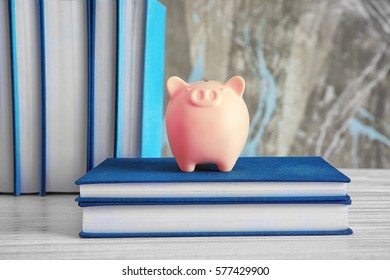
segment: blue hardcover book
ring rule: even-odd
[[[88,171],[108,157],[114,157],[115,122],[116,80],[116,30],[117,10],[116,1],[108,0],[88,0],[88,105]]]
[[[9,0],[1,0],[0,3],[0,110],[1,114],[0,121],[0,193],[14,193],[14,173],[13,134],[12,85],[11,49],[11,45],[9,7]]]
[[[14,165],[15,178],[14,185],[14,192],[16,196],[22,193],[40,193],[42,182],[41,170],[42,158],[42,107],[42,98],[40,45],[39,8],[35,1],[23,0],[18,1],[10,0],[8,3],[10,23],[11,43],[12,77],[13,101]]]
[[[145,46],[143,72],[142,110],[141,129],[141,157],[157,157],[161,156],[162,144],[163,107],[164,69],[165,32],[166,8],[156,0],[147,0],[146,9]]]
[[[346,185],[351,180],[320,157],[250,157],[239,159],[232,171],[228,173],[218,172],[214,165],[199,165],[194,173],[182,173],[173,158],[108,159],[76,181],[80,188],[80,196],[77,200],[83,211],[83,231],[79,234],[83,237],[127,237],[150,236],[193,236],[216,235],[267,235],[348,234],[352,233],[348,226],[348,205],[352,202],[346,192]]]
[[[352,230],[348,226],[348,206],[350,202],[347,198],[344,202],[340,201],[335,202],[329,201],[321,203],[312,202],[290,203],[286,201],[267,203],[259,201],[255,203],[232,203],[204,202],[177,204],[126,204],[112,205],[87,203],[81,204],[83,215],[82,231],[80,233],[80,237],[128,237],[181,236],[224,236],[247,235],[332,235],[351,234]]]
[[[117,0],[117,48],[116,95],[116,115],[115,138],[115,157],[140,157],[140,151],[141,110],[143,75],[142,71],[143,67],[144,40],[145,20],[145,10],[146,6],[145,1],[125,0]]]
[[[42,38],[42,49],[44,53],[43,68],[45,77],[44,82],[45,94],[43,102],[44,144],[45,161],[43,172],[45,176],[42,192],[76,192],[78,187],[74,185],[74,180],[86,172],[87,166],[88,108],[88,63],[87,0],[62,1],[58,0],[40,0]]]
[[[346,186],[350,179],[320,157],[241,157],[237,162],[232,172],[219,172],[215,165],[209,164],[197,166],[196,172],[187,173],[181,172],[174,158],[109,158],[80,178],[75,183],[80,186],[80,197],[163,197],[200,196],[206,197],[215,196],[236,196],[237,190],[241,196],[346,196]]]

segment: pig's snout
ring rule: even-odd
[[[197,106],[202,107],[206,107],[213,106],[217,104],[221,101],[222,97],[221,93],[215,90],[210,90],[196,89],[190,93],[190,97],[191,103]]]

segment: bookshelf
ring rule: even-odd
[[[314,236],[266,237],[235,237],[145,238],[103,239],[83,239],[78,236],[81,225],[81,210],[74,201],[77,194],[48,195],[44,197],[39,197],[28,195],[17,197],[10,195],[0,195],[0,259],[390,259],[390,187],[390,170],[370,169],[344,169],[340,170],[352,179],[348,192],[353,200],[349,214],[350,227],[354,230],[354,235],[344,236]]]

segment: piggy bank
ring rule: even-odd
[[[249,128],[249,115],[247,107],[242,97],[245,89],[245,80],[238,76],[233,77],[224,83],[215,81],[187,83],[178,77],[174,76],[167,80],[167,87],[170,99],[166,112],[166,124],[168,140],[173,154],[182,172],[191,172],[195,170],[196,164],[215,163],[220,171],[227,172],[232,170],[247,140]]]

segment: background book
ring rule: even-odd
[[[117,108],[116,136],[115,157],[136,157],[140,156],[140,141],[141,119],[142,84],[144,57],[145,8],[147,1],[123,0],[118,0],[117,3]]]
[[[89,84],[89,109],[90,113],[89,120],[89,147],[89,169],[100,163],[105,159],[114,156],[116,93],[116,48],[117,28],[116,24],[117,20],[117,6],[116,1],[108,0],[91,0],[88,2],[89,14],[88,22],[89,28],[89,73],[90,77]]]
[[[161,156],[162,146],[163,116],[164,90],[164,61],[165,39],[166,8],[157,0],[147,0],[146,10],[145,31],[144,61],[143,70],[143,87],[141,127],[141,149],[140,153],[141,157],[157,157]]]
[[[14,175],[13,136],[13,114],[12,110],[13,106],[12,97],[12,78],[10,38],[9,0],[0,0],[0,193],[10,193],[14,192]]]
[[[41,82],[40,59],[39,15],[38,6],[36,1],[23,0],[15,1],[11,0],[9,3],[11,22],[11,43],[13,55],[12,65],[13,69],[13,82],[14,134],[15,188],[15,194],[18,195],[22,193],[38,193],[41,189],[42,179],[41,175],[42,159],[42,115]]]
[[[44,29],[46,34],[42,43],[45,47],[46,90],[45,109],[46,115],[44,116],[46,125],[45,144],[46,142],[45,191],[50,192],[78,192],[73,180],[84,173],[87,167],[87,132],[88,86],[87,11],[87,0],[66,1],[54,0],[55,1],[42,0]]]

